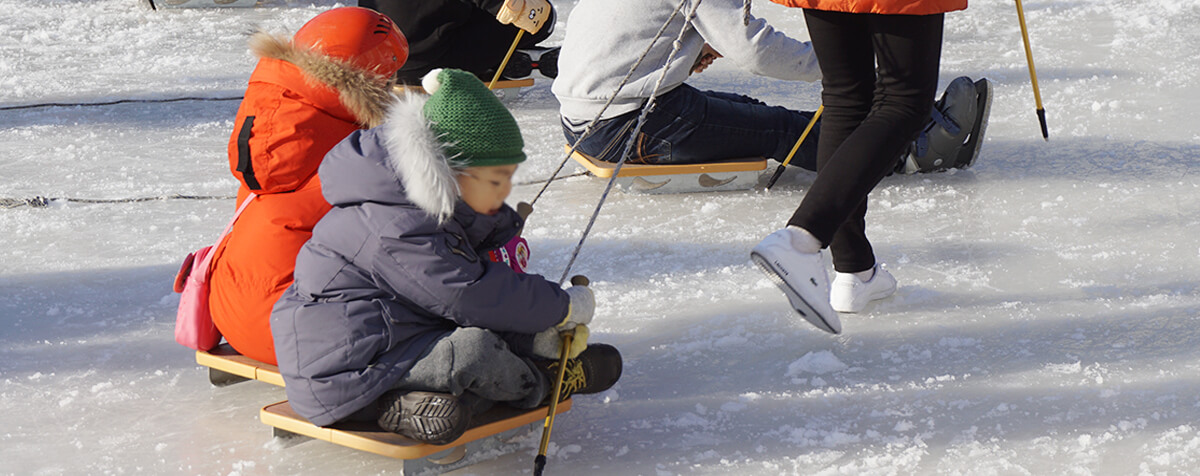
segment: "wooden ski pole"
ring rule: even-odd
[[[784,172],[785,168],[798,150],[798,149],[812,129],[823,111],[823,105],[820,105],[816,111],[803,132],[783,162],[778,167],[766,186],[768,190],[771,188]]]
[[[518,31],[513,42],[499,67],[491,81],[488,85],[488,89],[492,90],[499,79],[508,62],[515,51],[525,31],[522,29],[518,29]]]
[[[547,459],[546,457],[551,431],[565,375],[566,366],[574,334],[573,330],[562,332],[562,348],[559,363],[559,367],[549,407],[548,415],[545,420],[538,453],[535,459],[534,476],[542,476]]]
[[[1044,140],[1048,140],[1048,130],[1045,115],[1045,111],[1043,106],[1031,49],[1030,42],[1021,0],[1015,0],[1022,36],[1036,104],[1036,111],[1040,124],[1041,130]]]
[[[574,336],[574,329],[561,332],[562,340],[558,371],[552,393],[547,417],[544,423],[543,431],[537,456],[535,457],[534,476],[542,476],[546,462],[546,454],[557,407],[561,394],[569,352]],[[589,279],[582,275],[577,275],[571,278],[572,285],[586,286],[589,284]]]

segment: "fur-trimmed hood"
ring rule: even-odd
[[[457,183],[453,157],[446,157],[443,146],[424,115],[423,108],[429,96],[408,91],[393,104],[387,115],[386,120],[379,128],[387,150],[387,164],[401,181],[411,202],[427,212],[441,223],[447,220],[453,215],[460,192]]]
[[[466,224],[478,220],[511,222],[519,225],[522,219],[507,204],[495,218],[479,215],[460,199],[454,159],[446,157],[440,142],[422,111],[428,95],[408,92],[397,99],[380,127],[356,131],[329,152],[322,163],[319,170],[324,198],[336,207],[368,202],[418,208],[434,226],[442,225],[453,219]]]
[[[318,51],[296,47],[285,37],[257,31],[249,38],[249,46],[252,52],[259,57],[281,60],[296,66],[304,75],[307,82],[313,86],[320,85],[333,89],[336,93],[342,105],[356,118],[358,123],[368,127],[375,127],[383,122],[388,109],[395,99],[387,79],[357,67],[346,61],[326,55]]]

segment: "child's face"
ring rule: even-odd
[[[462,170],[457,176],[457,180],[463,200],[475,211],[480,214],[491,215],[498,213],[512,189],[512,178],[517,168],[517,164],[510,165],[471,167]]]

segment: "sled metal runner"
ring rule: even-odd
[[[510,439],[524,434],[538,427],[547,414],[547,406],[528,410],[521,410],[498,404],[490,410],[473,418],[472,425],[460,438],[447,445],[436,445],[421,443],[382,429],[373,422],[340,422],[325,428],[313,425],[295,412],[287,400],[262,407],[259,420],[273,428],[273,436],[284,438],[302,436],[388,457],[403,460],[404,474],[416,474],[428,471],[445,472],[475,464],[491,458],[469,458],[471,454],[498,457],[502,451],[497,451]],[[571,409],[573,401],[569,398],[557,405],[556,415]]]
[[[767,166],[766,158],[755,158],[733,159],[725,161],[694,164],[674,164],[652,165],[625,163],[617,174],[616,184],[626,191],[657,194],[717,191],[750,189],[757,185],[760,174]],[[618,164],[598,160],[577,150],[570,157],[595,176],[603,178],[612,178]]]
[[[249,380],[257,380],[281,387],[285,385],[277,366],[258,361],[249,357],[243,356],[227,344],[222,344],[210,351],[196,351],[196,363],[209,368],[209,380],[215,386],[221,387]]]

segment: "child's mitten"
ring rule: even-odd
[[[534,335],[533,352],[536,356],[548,359],[558,359],[561,354],[561,350],[562,338],[558,327],[553,327]],[[589,331],[586,325],[579,324],[574,327],[574,335],[569,352],[568,358],[575,358],[587,348],[587,343],[589,336]]]

